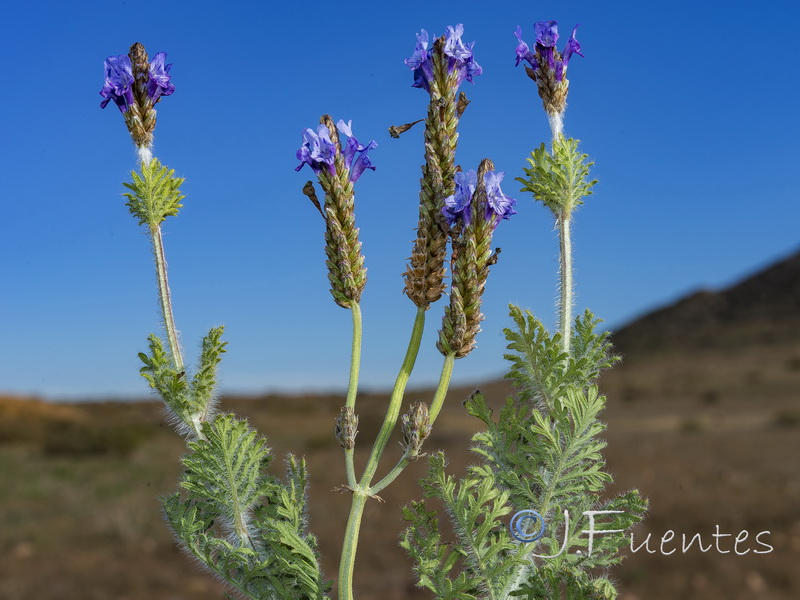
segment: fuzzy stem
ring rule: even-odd
[[[563,135],[563,127],[564,111],[557,113],[547,113],[549,123],[553,139],[556,139],[559,135]]]
[[[570,226],[571,222],[568,212],[564,211],[558,218],[558,223],[560,243],[560,267],[559,271],[560,285],[559,328],[562,338],[562,345],[565,352],[569,353],[570,349],[573,297],[572,247]]]
[[[152,145],[147,145],[145,146],[137,146],[137,155],[141,163],[145,166],[149,166],[149,165],[153,158]]]
[[[167,265],[165,257],[161,228],[159,224],[150,228],[150,232],[152,241],[161,309],[168,341],[176,370],[180,372],[184,370],[184,365],[179,345],[177,331],[173,315],[167,273]]]
[[[562,346],[565,352],[569,353],[570,349],[572,317],[573,293],[572,248],[570,224],[571,206],[565,208],[557,219],[560,242],[560,257],[559,280],[560,297],[558,323],[558,327],[562,337]],[[552,135],[553,145],[559,136],[563,136],[564,112],[547,113]]]

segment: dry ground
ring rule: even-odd
[[[631,359],[602,378],[601,387],[608,396],[606,457],[618,491],[637,486],[651,501],[647,522],[634,531],[637,543],[652,532],[651,549],[666,531],[701,535],[708,546],[718,524],[722,534],[748,531],[751,538],[738,549],[765,549],[754,542],[756,533],[770,531],[760,538],[775,548],[771,553],[739,555],[692,549],[670,555],[635,553],[613,572],[624,599],[786,600],[800,597],[800,362],[800,347],[763,345],[740,353],[733,349],[694,354],[689,358],[659,354],[638,361]],[[160,516],[157,496],[174,491],[183,444],[164,423],[157,403],[54,405],[31,400],[4,399],[0,407],[0,600],[201,600],[222,598],[221,587],[178,551]],[[268,438],[277,456],[289,451],[306,455],[311,473],[311,525],[319,537],[326,575],[334,579],[349,497],[331,490],[343,482],[343,460],[331,431],[341,397],[303,397],[225,398],[222,409],[245,413]],[[432,595],[415,588],[407,559],[396,543],[401,528],[400,505],[420,495],[415,482],[426,466],[421,460],[381,494],[387,503],[367,505],[356,572],[356,596],[364,600],[423,599]],[[460,402],[470,390],[454,390],[426,448],[446,450],[454,474],[476,459],[465,450],[478,423],[463,413]],[[369,395],[359,398],[361,463],[378,426],[385,396]],[[501,382],[484,388],[494,401],[500,402],[509,389]],[[732,538],[720,538],[721,550],[732,549]],[[423,392],[411,393],[408,399],[427,397]]]

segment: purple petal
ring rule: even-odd
[[[104,61],[105,79],[103,87],[100,92],[104,99],[101,103],[101,108],[104,108],[112,99],[123,114],[125,113],[130,105],[134,102],[132,86],[133,82],[132,66],[130,59],[127,55],[121,55],[117,56],[110,56]]]
[[[420,67],[420,65],[428,59],[427,51],[429,40],[427,31],[423,29],[417,36],[417,43],[414,52],[410,58],[404,61],[407,66],[413,70],[415,70]]]
[[[412,86],[430,91],[429,83],[433,78],[433,70],[428,49],[429,41],[427,30],[422,29],[417,36],[417,41],[414,52],[410,58],[403,62],[414,71],[414,82]]]
[[[495,228],[501,219],[507,219],[516,212],[513,207],[516,205],[516,200],[504,194],[499,186],[504,176],[503,172],[488,171],[484,178],[487,196],[486,219],[491,222],[493,219]]]
[[[557,21],[553,20],[549,21],[540,21],[534,24],[534,28],[536,35],[536,42],[538,45],[551,48],[554,47],[559,36],[558,34]]]
[[[350,181],[354,183],[358,180],[365,169],[370,169],[374,171],[377,168],[370,162],[366,149],[354,162],[351,170]],[[372,142],[368,145],[367,150],[373,147]]]
[[[169,73],[173,64],[165,65],[166,56],[166,52],[160,52],[155,54],[150,62],[148,86],[148,94],[153,104],[159,101],[160,97],[170,95],[175,91],[175,87],[170,81],[171,77]]]
[[[303,144],[296,154],[297,159],[302,163],[295,168],[297,172],[307,163],[315,173],[319,174],[323,168],[327,167],[331,174],[335,174],[334,161],[337,148],[330,139],[327,127],[323,125],[319,125],[316,133],[311,129],[305,129],[302,134],[303,136]]]
[[[341,119],[337,122],[337,129],[349,137],[353,137],[352,130],[352,119],[346,123]]]
[[[522,38],[522,29],[518,25],[515,34],[519,43],[516,49],[516,61],[515,66],[518,66],[524,59],[534,68],[536,68],[535,56],[530,50],[530,48]]]
[[[454,194],[444,199],[444,205],[442,212],[448,224],[452,227],[459,219],[463,221],[464,225],[469,225],[471,220],[470,204],[477,185],[477,173],[473,170],[465,172],[463,171],[456,172],[454,177],[455,189]]]
[[[459,79],[459,85],[464,78],[471,83],[473,83],[473,78],[478,75],[482,75],[482,67],[471,57],[462,68],[460,72]]]
[[[575,36],[579,24],[575,26],[562,54],[563,61],[565,68],[569,61],[570,57],[573,53],[577,54],[583,57],[583,54],[581,52],[581,47]]]
[[[461,39],[464,29],[462,24],[459,24],[454,27],[448,25],[445,36],[445,40],[444,53],[457,61],[466,61],[472,58],[472,46],[467,47],[463,43]]]

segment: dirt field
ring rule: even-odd
[[[651,532],[650,555],[643,547],[612,572],[624,599],[781,600],[800,597],[800,428],[800,347],[774,344],[694,353],[689,359],[663,354],[628,360],[601,380],[608,398],[606,457],[618,491],[638,486],[652,506],[645,523],[633,532],[638,547]],[[177,550],[160,515],[157,497],[174,489],[183,442],[164,424],[158,403],[54,405],[31,400],[3,399],[0,410],[0,598],[11,600],[166,600],[223,598],[220,586]],[[311,473],[311,524],[319,538],[326,576],[335,578],[349,497],[331,490],[343,482],[343,458],[331,432],[341,399],[332,397],[225,398],[222,407],[246,414],[267,437],[277,456],[289,451],[306,455]],[[391,600],[432,597],[413,585],[408,560],[396,543],[401,528],[400,505],[421,495],[415,482],[426,466],[421,460],[381,494],[387,503],[367,505],[356,570],[357,598]],[[453,390],[426,448],[446,450],[454,474],[474,460],[467,450],[469,438],[479,423],[464,414],[460,402],[471,390]],[[361,462],[377,429],[385,397],[374,395],[359,398]],[[694,546],[684,553],[680,549],[681,535],[700,534],[706,553]],[[483,388],[498,403],[509,390],[502,381]],[[676,539],[664,545],[664,555],[659,540],[671,529]],[[427,397],[425,391],[410,392],[408,399]]]

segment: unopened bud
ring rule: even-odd
[[[355,442],[355,438],[358,432],[358,417],[354,412],[353,408],[345,406],[341,410],[340,414],[336,421],[335,435],[337,440],[341,447],[349,450],[354,448]]]
[[[409,459],[415,460],[419,457],[420,451],[424,441],[430,433],[431,429],[428,407],[424,402],[419,401],[414,403],[408,413],[404,414],[401,419],[401,422],[404,450]]]

